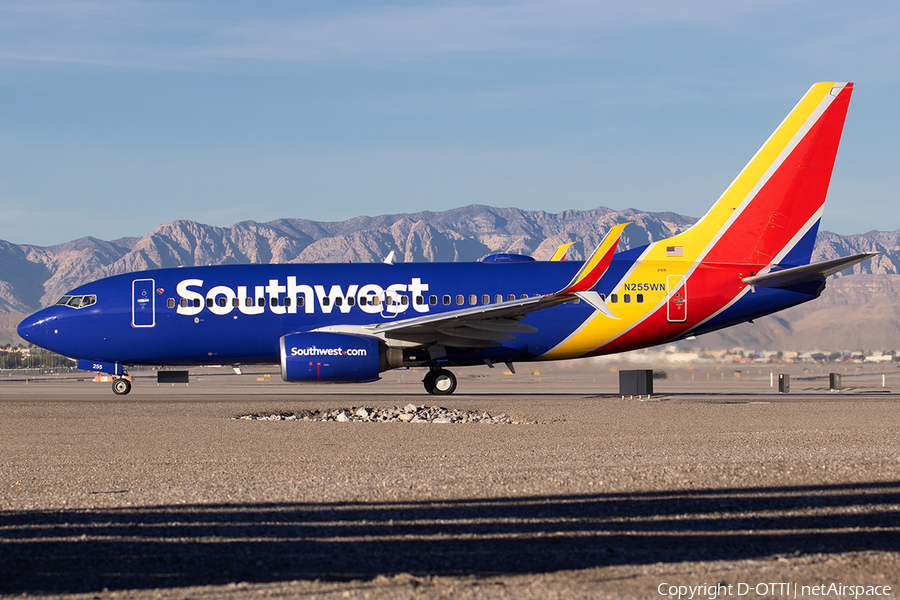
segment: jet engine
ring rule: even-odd
[[[393,351],[385,346],[378,338],[361,335],[323,332],[290,333],[280,339],[281,373],[283,380],[291,382],[311,381],[332,382],[364,382],[378,380],[380,372],[399,365],[389,363],[389,358]]]

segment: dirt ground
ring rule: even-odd
[[[620,398],[615,369],[632,365],[589,362],[517,366],[517,375],[486,367],[462,370],[455,396],[429,397],[421,387],[422,372],[396,371],[375,384],[303,387],[282,383],[275,369],[255,369],[238,376],[227,369],[192,370],[190,385],[157,385],[154,371],[135,371],[133,393],[121,398],[86,374],[0,377],[0,595],[88,598],[661,598],[893,597],[900,588],[900,402],[900,375],[894,367],[729,365],[663,366],[651,398]],[[532,424],[359,423],[239,420],[243,414],[317,409],[403,406],[409,403],[503,414]],[[844,391],[828,392],[828,371],[842,369]],[[791,375],[791,393],[776,392],[778,373]]]

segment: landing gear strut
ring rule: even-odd
[[[428,393],[434,395],[449,395],[453,393],[457,386],[457,379],[453,373],[444,369],[436,369],[428,372],[423,380],[423,385]]]
[[[129,380],[122,378],[115,378],[112,383],[112,389],[115,395],[124,395],[128,394],[131,390],[131,383]]]

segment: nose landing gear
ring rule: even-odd
[[[423,380],[423,385],[428,393],[434,395],[449,395],[453,393],[457,386],[457,378],[453,373],[445,369],[436,369],[428,372]]]

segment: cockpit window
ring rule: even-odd
[[[96,303],[96,295],[71,296],[67,295],[61,298],[55,305],[66,305],[75,308],[83,308],[92,305]]]

